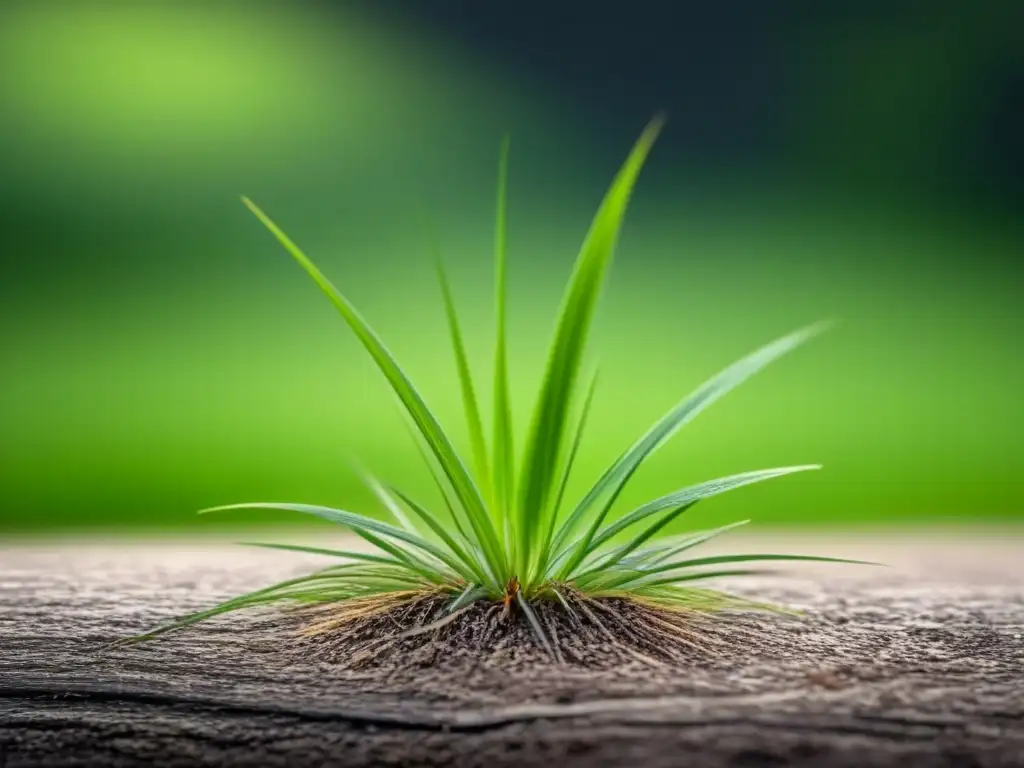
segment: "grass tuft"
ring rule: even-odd
[[[810,325],[769,343],[723,370],[674,406],[602,473],[588,492],[569,509],[563,509],[565,490],[584,431],[597,381],[596,373],[580,386],[590,330],[632,191],[664,121],[658,117],[645,128],[608,190],[589,228],[562,300],[520,463],[515,461],[507,366],[505,306],[506,287],[508,138],[502,142],[499,164],[494,256],[496,329],[491,431],[486,436],[450,286],[439,258],[437,269],[462,394],[475,471],[471,473],[438,420],[380,338],[353,305],[268,215],[246,197],[242,201],[329,298],[378,366],[407,416],[414,438],[445,500],[444,514],[427,509],[400,490],[362,473],[367,484],[397,524],[344,510],[299,503],[253,502],[216,507],[203,512],[273,509],[318,516],[344,526],[374,547],[375,554],[271,543],[249,544],[334,557],[336,564],[308,576],[284,581],[186,617],[134,639],[145,639],[231,611],[280,602],[335,606],[310,632],[318,633],[413,600],[448,596],[450,617],[484,599],[502,604],[502,616],[521,612],[539,645],[557,656],[559,645],[541,618],[555,605],[575,620],[585,615],[597,626],[617,619],[598,598],[625,599],[650,609],[651,631],[677,626],[671,612],[710,614],[727,609],[766,610],[767,606],[702,586],[709,580],[765,572],[746,564],[804,561],[849,563],[858,561],[770,553],[691,558],[683,553],[746,522],[667,538],[661,531],[700,501],[740,487],[820,468],[804,465],[749,471],[678,489],[611,519],[615,502],[638,469],[685,424],[746,379],[824,330],[825,324]],[[425,628],[444,625],[444,617]]]

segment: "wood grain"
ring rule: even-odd
[[[594,670],[554,664],[527,647],[502,658],[475,659],[467,654],[366,668],[327,663],[290,641],[266,614],[228,616],[154,643],[103,652],[102,644],[221,599],[324,564],[309,556],[246,549],[215,542],[32,543],[0,548],[0,766],[69,765],[456,765],[496,767],[507,765],[668,765],[1024,766],[1024,540],[1011,535],[984,538],[961,535],[932,540],[896,535],[880,538],[732,539],[727,548],[836,554],[884,561],[889,568],[802,567],[791,576],[728,586],[807,611],[801,622],[741,616],[733,621],[735,641],[723,654],[685,666],[654,668],[638,663]]]

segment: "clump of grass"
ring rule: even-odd
[[[275,509],[317,516],[342,525],[373,546],[373,553],[268,543],[254,545],[339,558],[331,567],[241,596],[153,631],[146,638],[227,612],[270,603],[338,604],[338,612],[323,626],[333,628],[427,594],[448,595],[452,614],[480,599],[504,603],[504,612],[521,611],[542,646],[550,646],[534,607],[538,601],[553,601],[571,612],[570,601],[580,596],[625,598],[660,609],[709,612],[755,604],[701,585],[709,579],[758,573],[750,564],[778,561],[853,562],[831,558],[768,553],[691,557],[691,549],[748,521],[679,536],[659,536],[664,529],[700,501],[743,486],[819,468],[810,464],[748,471],[672,491],[611,520],[612,507],[636,471],[683,426],[740,383],[820,332],[823,324],[810,325],[767,344],[723,370],[670,409],[608,467],[581,499],[571,506],[565,504],[564,492],[583,438],[597,379],[581,380],[588,334],[633,186],[663,123],[656,118],[643,132],[606,193],[581,248],[563,298],[526,442],[519,461],[513,445],[506,350],[506,192],[508,141],[504,140],[500,158],[495,241],[496,331],[493,366],[493,425],[486,436],[449,283],[439,259],[437,269],[459,378],[472,452],[472,471],[402,368],[360,313],[274,221],[246,197],[244,203],[319,286],[377,364],[408,414],[418,444],[444,500],[444,511],[428,509],[396,487],[365,475],[366,482],[394,519],[394,524],[348,511],[309,504],[266,502],[234,504],[203,511]]]

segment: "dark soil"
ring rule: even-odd
[[[632,605],[607,603],[594,608],[598,623],[543,608],[544,620],[559,638],[558,660],[541,648],[521,617],[502,623],[493,605],[478,603],[443,627],[403,638],[400,633],[436,618],[441,606],[431,601],[364,620],[342,634],[297,635],[309,615],[235,614],[144,644],[101,651],[103,645],[240,592],[317,567],[322,561],[230,547],[91,546],[0,548],[0,766],[140,765],[483,766],[673,766],[1024,766],[1024,560],[1020,540],[962,540],[958,543],[852,542],[842,551],[829,541],[827,552],[894,563],[893,569],[817,569],[792,578],[721,585],[805,611],[804,619],[745,614],[691,625],[683,643],[651,638]],[[815,552],[803,541],[786,549]]]

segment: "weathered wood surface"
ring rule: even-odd
[[[886,569],[816,567],[743,585],[744,592],[804,609],[809,615],[800,622],[746,617],[736,621],[736,645],[689,668],[652,668],[639,664],[588,672],[578,667],[557,667],[528,649],[504,661],[457,656],[412,666],[354,669],[311,660],[258,618],[234,616],[144,645],[101,652],[100,645],[223,598],[323,564],[311,557],[244,549],[216,543],[38,544],[0,547],[0,766],[73,765],[453,765],[666,766],[1024,766],[1024,540],[1011,536],[920,541],[913,538],[763,541],[733,538],[729,548],[815,552],[864,557],[892,564]]]

